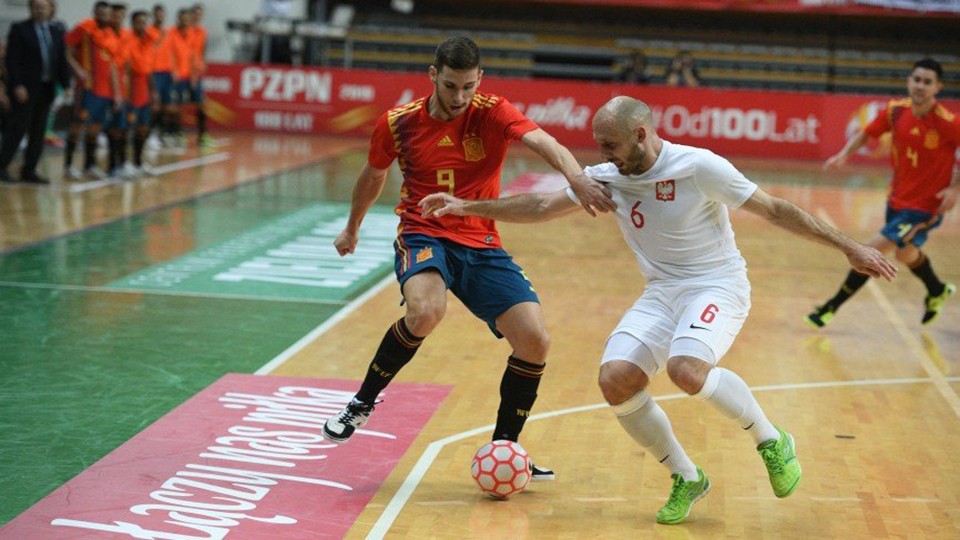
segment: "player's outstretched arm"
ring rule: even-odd
[[[333,243],[341,257],[354,252],[358,242],[359,231],[363,218],[380,195],[386,182],[387,169],[378,169],[367,163],[363,167],[353,192],[351,209],[347,224],[344,229],[337,237]]]
[[[860,130],[851,138],[839,152],[827,159],[823,166],[824,170],[842,167],[853,153],[867,142],[869,138],[865,131]]]
[[[566,189],[554,192],[525,194],[498,199],[465,200],[454,197],[446,193],[435,193],[423,198],[420,203],[423,217],[439,217],[449,214],[461,216],[471,215],[499,221],[526,223],[546,221],[572,212],[579,207],[567,196]]]
[[[525,134],[521,139],[524,144],[537,153],[556,170],[564,175],[570,184],[585,211],[595,217],[597,212],[608,212],[616,210],[616,205],[612,198],[609,188],[590,178],[583,173],[583,169],[569,150],[553,137],[543,130],[538,128]]]
[[[776,226],[819,243],[836,248],[845,254],[852,268],[857,271],[875,278],[891,280],[896,276],[897,268],[885,258],[878,250],[860,243],[847,236],[836,228],[812,215],[788,201],[771,196],[758,188],[754,193],[742,206],[745,210],[760,216]]]

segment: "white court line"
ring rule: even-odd
[[[224,152],[187,160],[181,161],[157,167],[151,167],[149,171],[152,176],[159,176],[171,172],[224,161],[230,159],[232,153]]]
[[[53,190],[58,191],[76,193],[82,192],[110,185],[118,185],[124,183],[124,181],[116,177],[108,177],[99,180],[89,181],[77,184],[67,184],[65,188],[54,187]]]
[[[401,485],[367,536],[368,539],[379,539],[384,537],[441,450],[450,443],[488,432],[496,426],[492,424],[453,435],[430,443]],[[907,379],[894,379],[806,383],[760,386],[751,388],[754,392],[805,389],[828,388],[850,386],[932,383],[929,378],[909,378]],[[605,403],[598,403],[532,415],[526,420],[530,422],[565,415],[607,408],[609,405]],[[658,401],[690,398],[684,392],[654,397]],[[950,377],[948,381],[960,381],[960,377]]]
[[[223,293],[214,293],[192,292],[126,288],[117,288],[98,286],[20,282],[0,281],[0,287],[29,288],[105,293],[143,294],[195,298],[239,300],[256,300],[307,304],[330,305],[346,305],[345,301],[336,301],[272,296],[260,296]]]
[[[46,189],[52,191],[74,193],[79,193],[106,186],[125,184],[125,180],[112,176],[103,179],[74,184],[66,184],[62,187],[48,184],[2,183],[0,187],[33,187]],[[229,151],[177,162],[149,169],[149,176],[159,176],[171,172],[220,162],[230,159],[231,155]]]
[[[941,395],[947,402],[959,418],[960,416],[960,397],[952,387],[948,384],[947,377],[939,370],[926,353],[922,345],[913,332],[909,331],[907,326],[886,295],[878,285],[875,278],[867,281],[867,287],[871,294],[878,303],[881,309],[893,325],[896,331],[907,345],[913,357],[917,359]],[[818,214],[823,220],[835,226],[828,213],[820,207]]]
[[[260,375],[269,374],[322,335],[353,312],[395,280],[394,274],[390,274],[373,287],[341,309],[335,314],[259,369],[253,374]]]

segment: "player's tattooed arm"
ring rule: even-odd
[[[789,201],[771,196],[758,188],[751,197],[743,204],[742,208],[761,217],[781,228],[808,239],[837,249],[846,255],[849,263],[854,270],[872,277],[891,280],[896,276],[897,268],[876,249],[857,242],[833,226],[815,217]]]
[[[499,199],[465,200],[457,198],[445,193],[434,193],[422,199],[420,203],[423,217],[439,217],[449,214],[461,216],[472,215],[500,221],[523,223],[547,221],[575,211],[579,206],[568,197],[565,189],[550,193],[534,193],[518,195]]]

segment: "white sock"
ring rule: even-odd
[[[769,440],[775,440],[779,438],[779,432],[767,418],[745,381],[733,372],[722,368],[713,367],[709,372],[704,386],[696,396],[706,401],[726,416],[737,422],[740,427],[749,432],[758,446]]]
[[[645,391],[641,391],[627,401],[612,408],[622,426],[633,439],[650,452],[656,459],[673,473],[680,473],[686,481],[696,481],[699,476],[695,465],[680,445],[674,434],[669,420],[665,413],[659,406]]]

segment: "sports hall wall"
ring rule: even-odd
[[[253,19],[260,10],[260,0],[208,0],[203,3],[205,7],[205,25],[208,29],[208,47],[207,56],[210,61],[229,62],[233,60],[233,48],[230,36],[226,29],[226,21],[231,20]],[[72,27],[91,16],[94,0],[58,0],[56,17],[65,22],[68,27]],[[130,9],[130,13],[137,10],[145,10],[149,12],[155,4],[160,3],[167,8],[167,24],[175,24],[175,16],[178,9],[185,8],[197,4],[196,0],[124,0]],[[9,24],[29,17],[28,0],[0,0],[0,30],[5,35]],[[306,16],[308,0],[290,0],[291,8],[291,16],[301,18]]]

